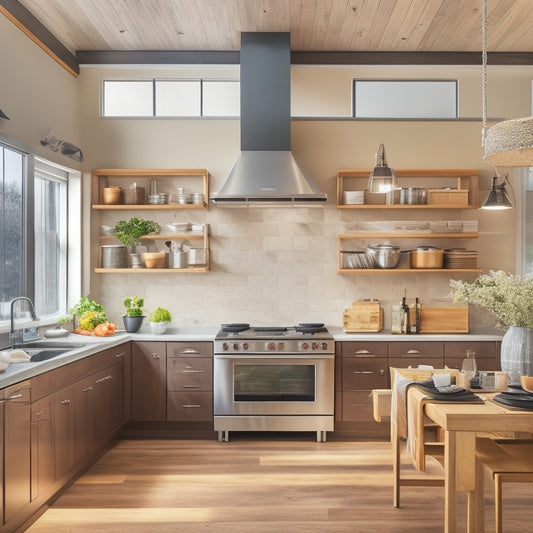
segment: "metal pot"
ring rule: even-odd
[[[397,267],[399,263],[401,251],[399,246],[383,245],[372,245],[368,247],[368,251],[370,252],[374,259],[375,264],[379,268],[388,269],[392,269]]]
[[[439,269],[443,268],[444,258],[444,250],[430,246],[421,246],[410,252],[410,266],[414,269]]]

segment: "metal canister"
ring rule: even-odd
[[[171,251],[169,255],[169,268],[173,268],[178,269],[185,268],[187,265],[187,252],[179,250],[177,251]]]
[[[128,264],[127,247],[124,245],[102,245],[102,268],[127,268]]]

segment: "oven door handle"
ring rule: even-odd
[[[244,359],[262,361],[268,359],[277,360],[281,359],[283,360],[306,359],[320,360],[327,359],[332,359],[336,356],[334,354],[324,353],[260,353],[254,352],[256,353],[222,354],[214,354],[214,358],[217,359],[231,360],[236,359],[240,360]]]

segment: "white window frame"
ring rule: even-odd
[[[203,84],[213,82],[222,83],[235,83],[240,84],[239,80],[231,78],[160,78],[138,79],[116,79],[106,78],[102,80],[101,88],[100,109],[100,116],[107,119],[126,118],[226,118],[239,118],[239,114],[235,115],[213,114],[205,115],[203,111],[204,107]],[[145,84],[150,81],[152,87],[151,96],[151,102],[146,102],[146,106],[150,105],[152,109],[152,113],[139,115],[133,114],[118,114],[116,115],[106,114],[106,83],[122,83],[141,83]],[[200,109],[199,113],[195,113],[180,115],[158,114],[157,107],[157,84],[161,82],[199,82],[199,91]]]
[[[81,275],[82,271],[81,254],[81,175],[79,171],[50,162],[33,155],[31,146],[21,141],[0,133],[0,143],[10,149],[23,153],[26,163],[25,187],[31,190],[31,182],[33,178],[35,165],[62,176],[68,175],[68,187],[64,189],[65,193],[61,207],[61,215],[67,223],[61,224],[60,233],[61,259],[62,264],[59,276],[62,282],[59,295],[60,301],[60,308],[56,314],[49,316],[40,316],[37,323],[22,321],[17,320],[17,328],[22,327],[39,326],[57,323],[57,319],[68,314],[68,309],[81,297]],[[34,271],[33,224],[33,199],[25,198],[26,205],[31,211],[25,219],[27,237],[26,250],[26,259],[28,274],[26,274],[26,287],[24,296],[34,297]],[[9,319],[0,320],[0,347],[9,345],[8,334],[10,326]]]
[[[426,120],[458,119],[459,115],[459,105],[458,80],[442,79],[352,79],[352,117],[366,119],[397,119],[404,120],[409,119]],[[440,104],[432,110],[428,109],[422,112],[420,104],[424,99],[423,91],[429,91],[430,87],[438,91],[430,98],[426,98],[426,105],[430,105],[436,102]],[[453,100],[446,103],[443,99],[445,95],[449,95],[452,88]],[[395,107],[403,102],[398,98],[403,95],[406,108]]]

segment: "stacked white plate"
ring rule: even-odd
[[[343,205],[359,205],[364,204],[364,190],[360,190],[356,191],[343,191]]]
[[[463,232],[467,232],[468,233],[473,232],[477,232],[478,230],[478,221],[476,220],[463,220],[462,223],[462,228]]]
[[[462,248],[460,249],[446,249],[444,253],[444,267],[452,269],[476,269],[478,260],[478,252],[474,250],[467,250]]]

